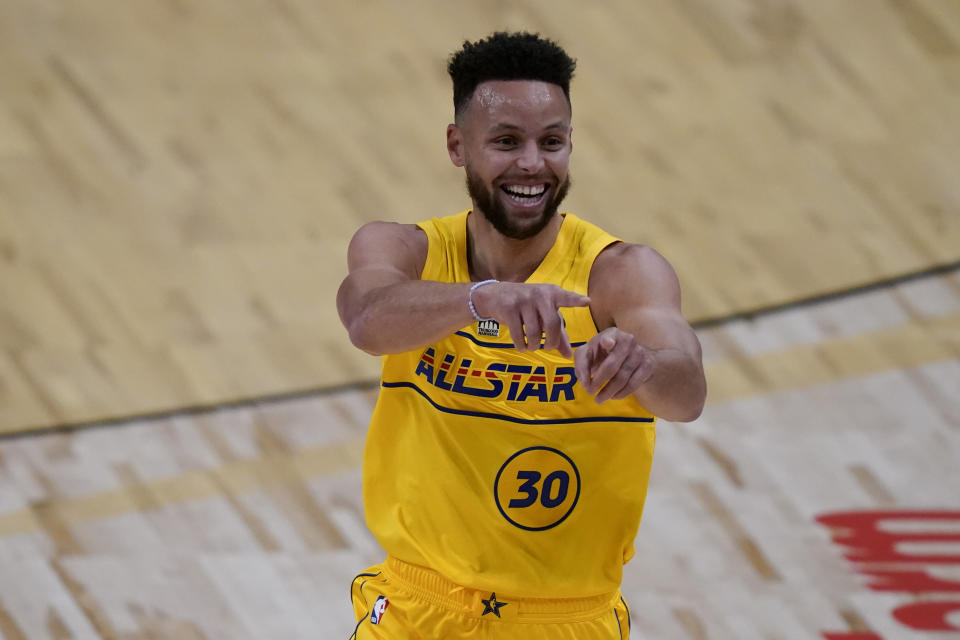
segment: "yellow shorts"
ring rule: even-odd
[[[629,609],[619,592],[589,598],[541,599],[517,598],[507,594],[483,592],[457,585],[431,570],[388,557],[385,562],[369,568],[354,579],[351,588],[351,596],[358,624],[350,640],[529,640],[627,640],[630,632]]]

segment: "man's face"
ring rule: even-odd
[[[448,128],[448,149],[454,164],[465,168],[468,190],[476,208],[502,235],[517,239],[532,237],[542,230],[555,214],[569,187],[568,163],[571,150],[571,110],[560,86],[537,81],[489,81],[479,84],[459,123]]]

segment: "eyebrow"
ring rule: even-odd
[[[491,133],[501,131],[523,131],[522,127],[509,123],[499,123],[489,128],[491,129],[487,130]],[[564,130],[568,128],[563,121],[559,121],[544,127],[544,130],[551,130],[555,129]]]

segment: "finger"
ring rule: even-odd
[[[574,358],[575,374],[580,384],[588,394],[593,394],[593,390],[590,378],[590,366],[593,350],[595,343],[590,342],[579,347],[574,353]]]
[[[601,335],[598,340],[598,343],[605,355],[608,354],[615,348],[617,342],[616,337],[613,332],[608,332]]]
[[[617,393],[623,389],[622,381],[619,380],[615,377],[602,388],[595,396],[595,402],[601,404],[605,402],[615,395],[615,393],[612,389],[616,388]]]
[[[632,395],[643,385],[645,376],[640,368],[634,370],[628,381],[621,387],[619,391],[611,395],[611,398],[616,399],[623,399]]]
[[[611,380],[617,369],[619,358],[610,354],[602,355],[598,353],[595,358],[589,372],[590,388],[590,394],[599,394]]]
[[[518,351],[523,351],[525,348],[522,320],[519,314],[511,314],[504,324],[506,324],[508,328],[512,342]]]
[[[559,332],[560,337],[556,348],[565,358],[573,358],[573,351],[567,334],[563,326],[561,326]]]
[[[626,384],[623,385],[619,391],[611,396],[614,399],[624,399],[634,394],[643,384],[644,376],[639,368],[633,372]]]
[[[525,340],[525,351],[533,351],[538,349],[540,345],[540,340],[542,332],[540,317],[535,308],[522,314],[523,322],[523,336]]]
[[[591,380],[597,388],[601,388],[609,382],[618,372],[626,359],[633,350],[635,340],[628,334],[621,334],[618,340],[610,335],[602,336],[598,341],[600,348],[607,353],[592,364],[591,371]]]
[[[590,301],[589,297],[564,289],[557,287],[557,292],[554,298],[554,306],[558,308],[563,307],[581,307],[589,305]]]
[[[612,328],[599,334],[578,349],[575,356],[575,371],[585,390],[592,395],[601,389],[602,381],[596,376],[596,368],[603,362],[615,345],[616,341],[614,336],[616,329]]]
[[[596,396],[596,402],[601,403],[611,398],[615,397],[620,398],[624,397],[632,392],[630,385],[636,376],[637,371],[640,370],[643,358],[642,351],[635,350],[624,360],[615,374]]]
[[[635,392],[650,379],[656,364],[655,356],[650,351],[644,350],[641,353],[640,362],[633,372],[629,379],[623,386],[613,397],[620,399],[627,397]]]
[[[562,331],[562,325],[559,312],[545,301],[538,306],[539,315],[543,328],[544,340],[543,349],[548,350],[557,349],[561,341]]]
[[[604,335],[600,335],[578,348],[574,355],[575,365],[575,372],[581,384],[588,394],[595,394],[599,389],[599,385],[595,384],[593,373],[596,363],[602,360],[612,348],[615,341]],[[605,344],[606,348],[600,344]]]

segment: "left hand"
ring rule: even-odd
[[[575,371],[579,382],[590,395],[596,394],[596,402],[601,403],[612,398],[619,399],[625,398],[637,391],[652,375],[656,364],[656,354],[654,350],[639,344],[633,334],[621,330],[616,327],[610,327],[597,334],[588,343],[577,349],[574,355]]]

